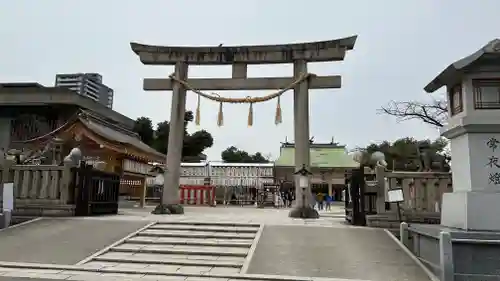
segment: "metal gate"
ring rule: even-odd
[[[75,216],[87,216],[109,214],[117,214],[118,212],[119,191],[120,183],[120,175],[118,174],[101,171],[93,168],[93,166],[83,163],[78,167],[73,169],[73,177],[72,184],[75,191]]]

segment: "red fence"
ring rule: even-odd
[[[180,204],[197,205],[209,205],[211,206],[215,204],[215,186],[207,185],[181,185],[179,189],[180,199]]]

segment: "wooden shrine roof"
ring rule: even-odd
[[[139,137],[136,133],[106,121],[90,111],[82,110],[61,127],[47,135],[28,141],[29,142],[43,142],[52,138],[56,135],[67,135],[67,134],[84,136],[96,143],[106,148],[129,156],[133,158],[141,159],[150,162],[150,161],[165,162],[166,156],[141,141]]]

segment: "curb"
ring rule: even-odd
[[[254,238],[252,245],[249,250],[242,267],[240,272],[241,274],[245,274],[247,272],[256,249],[261,236],[264,230],[265,225],[263,223],[259,228],[259,229],[255,237]]]
[[[384,232],[401,248],[424,272],[429,278],[432,281],[440,281],[439,278],[434,275],[417,257],[404,245],[394,235],[389,230],[385,229],[384,228]]]
[[[213,274],[207,273],[203,274],[183,273],[160,273],[157,271],[150,271],[142,269],[124,270],[108,269],[104,268],[100,269],[79,266],[69,265],[40,264],[28,263],[0,262],[0,267],[8,268],[25,269],[29,271],[29,269],[40,270],[59,270],[62,271],[54,275],[61,274],[64,280],[64,271],[71,271],[101,273],[121,274],[142,275],[165,276],[197,277],[208,278],[220,278],[227,279],[269,281],[311,281],[315,280],[328,281],[355,281],[351,279],[333,278],[323,278],[295,276],[268,275],[258,274]],[[369,281],[367,280],[355,280],[358,281]],[[104,278],[102,275],[100,278]]]
[[[38,221],[42,220],[44,218],[42,217],[38,217],[33,219],[25,221],[21,223],[6,227],[7,228],[2,228],[1,227],[0,232],[4,231],[8,229],[11,229],[25,225]]]

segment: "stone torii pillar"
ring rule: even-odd
[[[302,82],[294,88],[294,127],[295,149],[295,171],[299,170],[303,168],[310,170],[310,145],[309,112],[309,89],[308,80]],[[296,193],[295,208],[299,209],[303,206],[313,207],[313,202],[301,202],[305,197],[306,201],[311,198],[311,186],[307,187],[305,196],[304,197],[302,188],[299,188],[299,177],[295,176],[295,187]],[[303,73],[307,73],[307,62],[304,60],[294,61],[294,77],[298,78]],[[301,213],[293,216],[295,217],[305,212],[300,212]]]
[[[183,213],[183,209],[179,202],[179,183],[182,147],[184,132],[184,118],[186,98],[186,88],[179,81],[187,83],[193,90],[204,91],[245,90],[272,90],[288,88],[294,81],[307,74],[307,62],[343,61],[347,51],[353,49],[357,37],[354,36],[335,40],[295,44],[275,45],[216,47],[174,47],[145,45],[131,42],[131,48],[139,57],[141,62],[146,65],[175,65],[174,79],[164,78],[145,78],[143,88],[147,91],[162,91],[169,90],[173,91],[167,157],[166,162],[167,166],[161,203],[154,213],[163,214],[176,214]],[[328,89],[341,87],[341,77],[337,75],[329,76],[319,76],[313,75],[293,86],[294,94],[295,160],[296,171],[310,166],[309,133],[309,89]],[[280,63],[292,63],[294,67],[294,77],[285,77],[247,78],[247,65],[252,64],[277,64]],[[196,65],[232,65],[232,78],[206,78],[189,79],[187,73],[189,64]],[[312,208],[312,196],[305,196],[306,202],[302,202],[302,191],[296,178],[296,207],[307,206],[312,217],[317,217],[317,213]],[[295,216],[298,212],[291,211],[290,216]],[[310,194],[310,186],[305,190]]]

